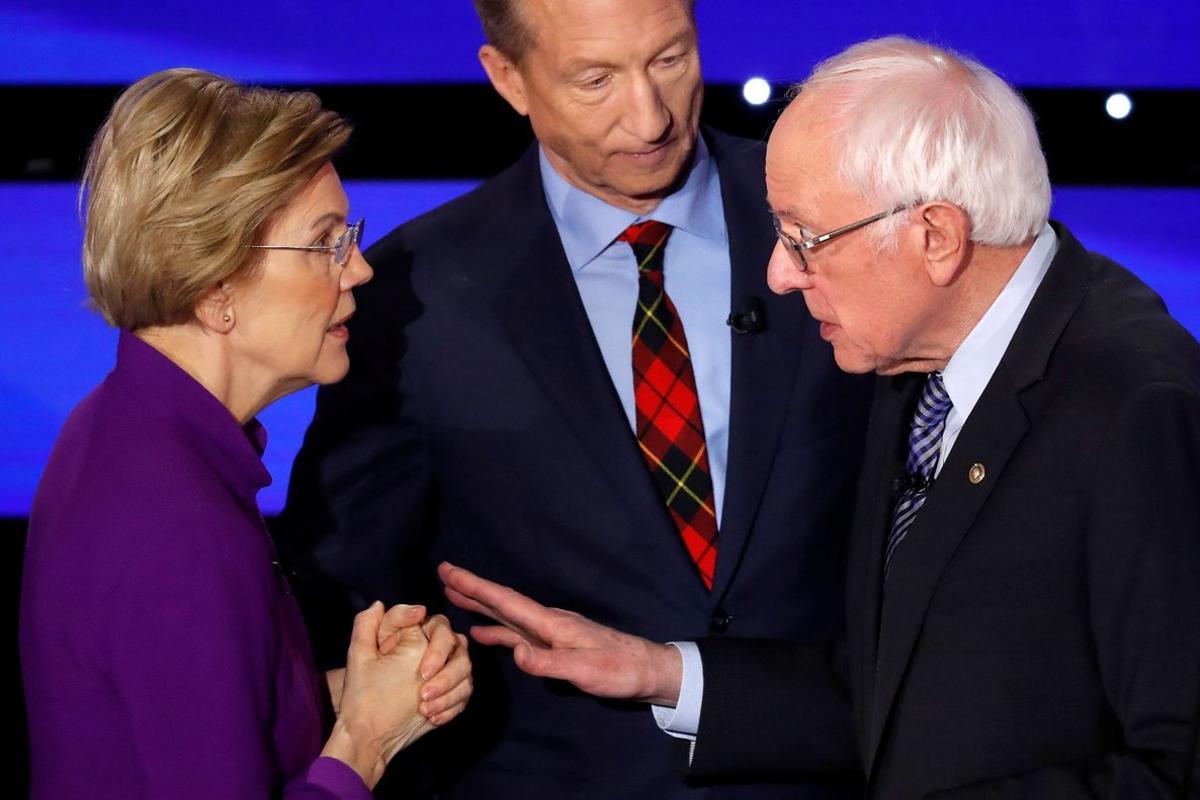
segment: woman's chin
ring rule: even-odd
[[[349,360],[343,347],[335,358],[325,359],[326,363],[322,363],[312,377],[311,382],[321,385],[326,385],[336,383],[345,377],[349,369]]]

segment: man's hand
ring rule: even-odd
[[[532,675],[566,680],[585,692],[599,697],[636,700],[671,707],[677,703],[682,674],[682,659],[677,649],[669,645],[659,644],[603,626],[572,612],[543,606],[512,589],[482,578],[446,562],[437,568],[448,598],[456,606],[494,619],[500,625],[472,627],[471,634],[480,644],[510,647],[518,668]]]

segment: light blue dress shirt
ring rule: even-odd
[[[948,415],[943,435],[937,470],[941,468],[973,409],[1003,357],[1015,332],[1058,249],[1058,238],[1048,223],[1043,228],[1015,272],[995,300],[952,355],[942,373],[944,383],[953,405]],[[698,648],[691,642],[673,643],[683,655],[683,674],[679,699],[676,708],[653,706],[653,712],[659,726],[672,736],[694,740],[699,724],[703,693],[703,667]]]
[[[673,227],[665,252],[664,271],[665,290],[675,305],[684,327],[696,381],[705,434],[717,519],[721,519],[727,460],[731,374],[731,333],[725,321],[730,311],[731,265],[718,173],[702,138],[698,142],[693,165],[684,185],[644,216],[616,207],[569,184],[549,163],[543,150],[539,152],[543,189],[599,348],[632,430],[636,424],[632,362],[632,326],[638,294],[637,265],[630,246],[615,239],[631,223],[654,219]]]
[[[1002,358],[1015,332],[1058,249],[1058,239],[1052,228],[1047,223],[1007,284],[972,330],[955,351],[942,372],[943,381],[953,406],[947,416],[935,476],[939,473],[966,421]]]

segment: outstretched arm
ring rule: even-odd
[[[512,589],[482,578],[462,568],[444,562],[438,569],[448,599],[461,608],[484,615],[499,624],[472,627],[471,634],[480,644],[505,646],[513,650],[514,661],[520,669],[531,675],[566,680],[586,693],[605,698],[634,700],[672,707],[677,702],[682,675],[682,660],[676,648],[627,634],[594,622],[576,613],[544,606]]]

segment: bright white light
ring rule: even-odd
[[[1120,120],[1128,117],[1132,109],[1132,102],[1128,95],[1121,93],[1114,93],[1108,97],[1105,106],[1107,112],[1112,118]]]
[[[742,93],[745,100],[752,105],[761,105],[767,102],[771,96],[771,86],[765,79],[758,77],[753,77],[745,82]]]

